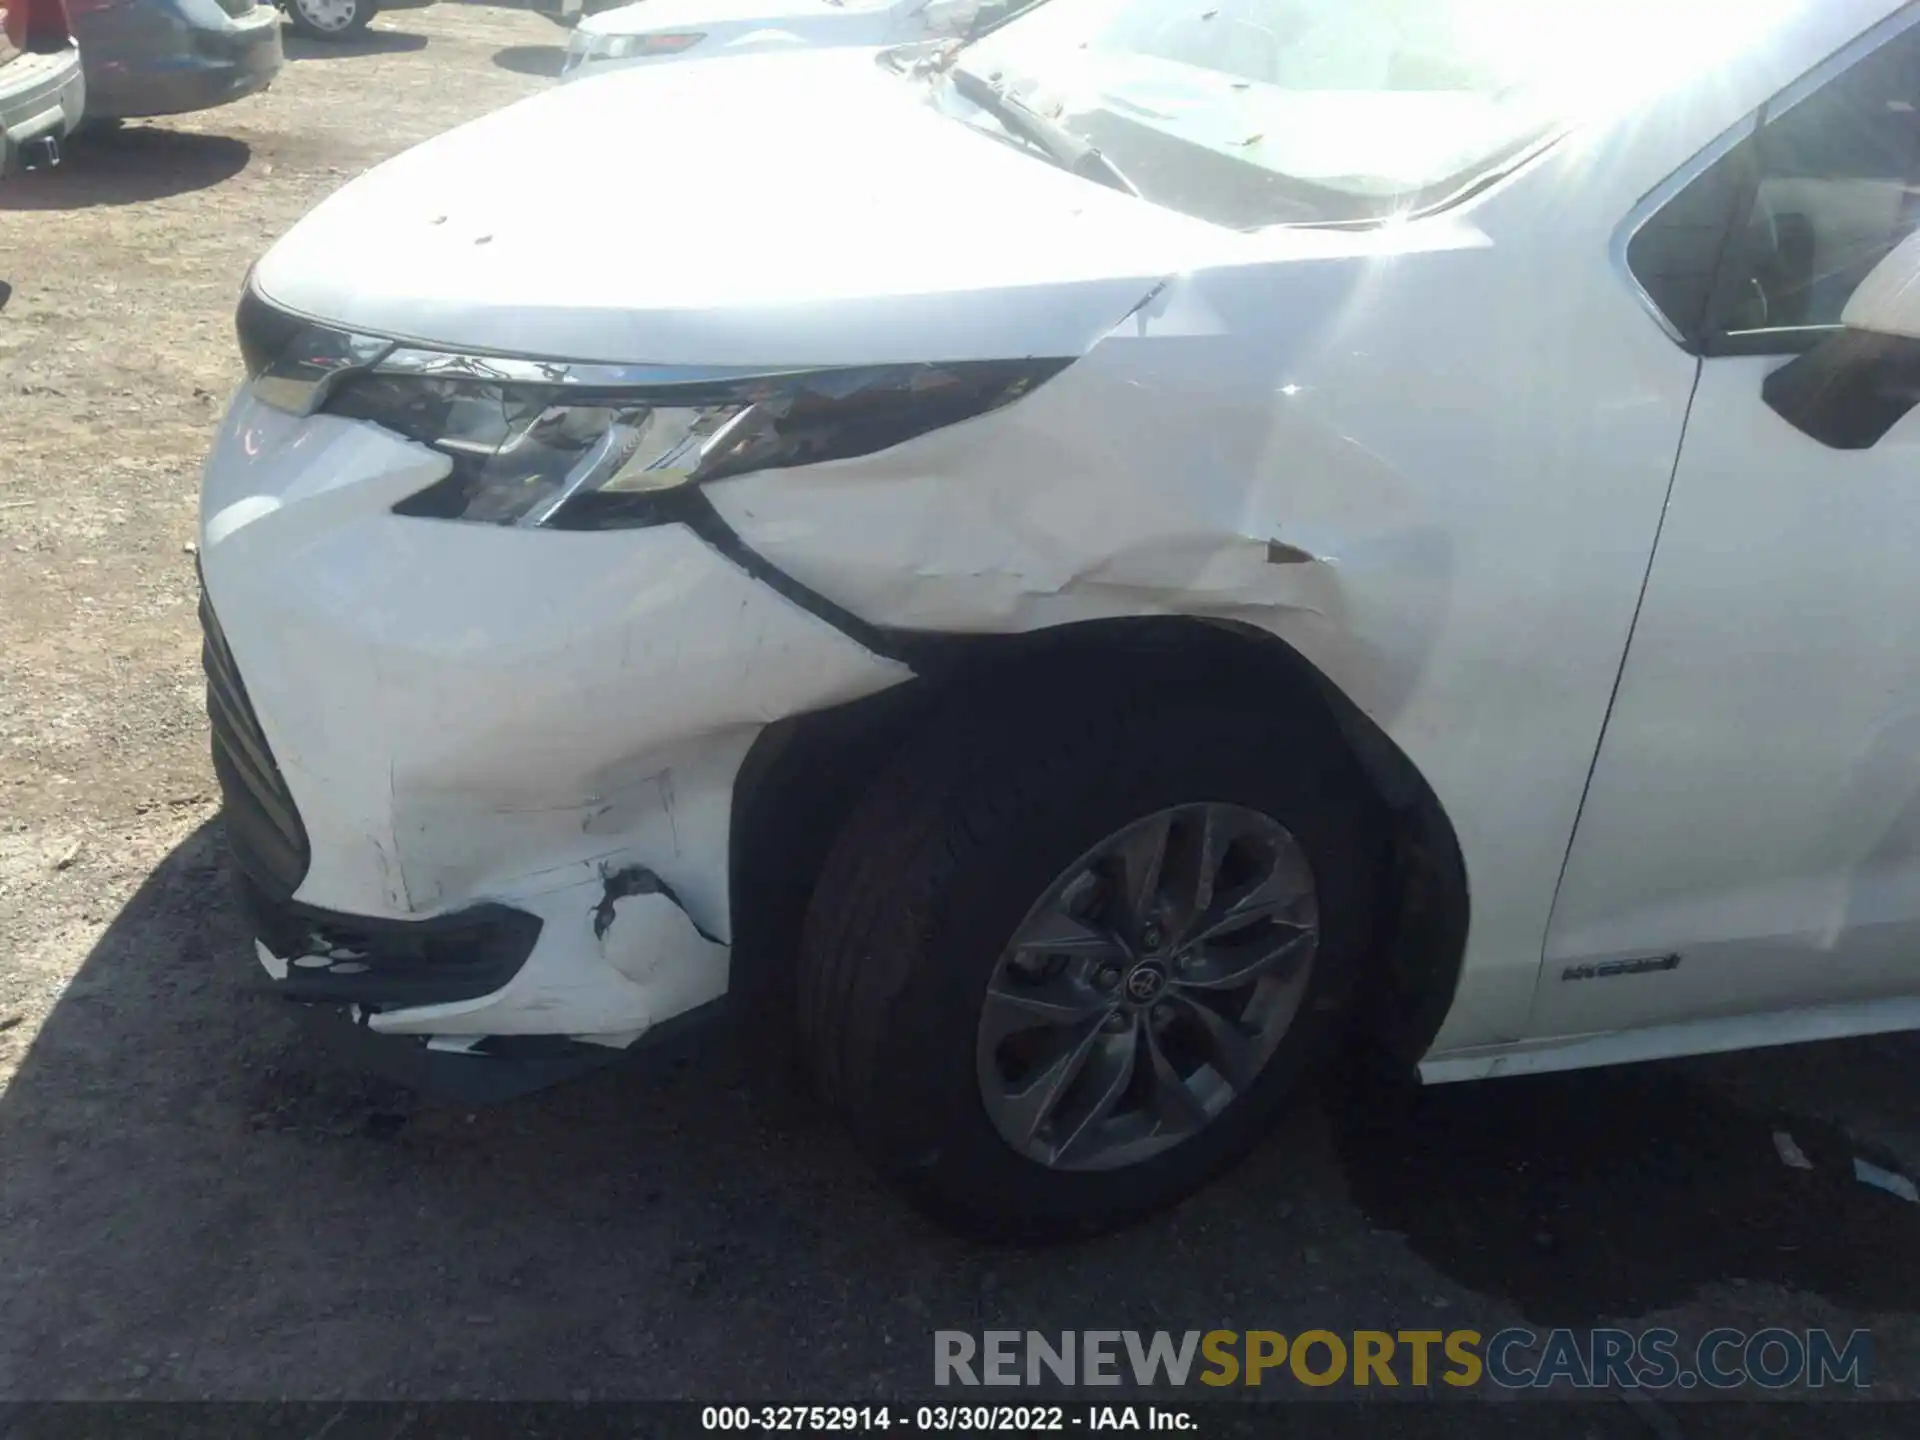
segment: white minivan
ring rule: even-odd
[[[214,764],[268,982],[397,1066],[469,1093],[535,1084],[728,1006],[768,1053],[787,1043],[881,1169],[948,1224],[1003,1236],[1076,1234],[1170,1203],[1252,1146],[1310,1064],[1358,1043],[1452,1080],[1920,1026],[1920,4],[1874,0],[1050,0],[975,43],[907,59],[820,51],[667,66],[557,88],[392,159],[327,199],[258,262],[238,308],[247,373],[206,465],[200,531]]]

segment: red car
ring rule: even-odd
[[[14,170],[58,163],[61,143],[79,123],[85,107],[85,86],[79,56],[61,0],[0,0],[0,177]]]

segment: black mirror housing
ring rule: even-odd
[[[1766,377],[1761,391],[1765,402],[1791,424],[1825,446],[1846,451],[1873,448],[1920,400],[1920,339],[1843,328]]]

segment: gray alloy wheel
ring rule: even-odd
[[[1025,917],[991,974],[979,1022],[976,1061],[981,1100],[1001,1137],[1024,1157],[1055,1170],[1109,1170],[1138,1164],[1201,1131],[1255,1082],[1292,1024],[1309,982],[1320,936],[1312,869],[1290,831],[1263,813],[1228,803],[1199,803],[1160,810],[1106,837],[1055,879]]]
[[[320,38],[341,38],[364,29],[376,10],[376,0],[284,0],[285,9],[296,30],[304,34]]]

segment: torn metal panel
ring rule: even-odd
[[[541,939],[525,965],[502,989],[476,1000],[395,1010],[371,1016],[369,1024],[380,1033],[436,1035],[573,1035],[604,1045],[609,1037],[637,1038],[657,1023],[718,998],[727,990],[728,947],[707,936],[645,867],[624,866],[601,873],[598,867],[583,867],[578,882],[519,902],[542,921]]]
[[[760,726],[732,724],[711,734],[651,748],[571,777],[557,777],[546,792],[530,792],[520,777],[453,783],[440,779],[395,797],[395,824],[415,876],[430,877],[436,896],[540,888],[571,881],[574,866],[643,863],[673,888],[710,932],[725,939],[729,928],[727,855],[732,781]],[[529,857],[537,857],[538,869],[528,870]]]
[[[594,908],[593,929],[595,937],[604,944],[620,913],[618,907],[620,900],[646,896],[661,896],[685,914],[685,907],[669,885],[644,866],[631,864],[616,868],[608,864],[602,868],[604,887],[602,898]],[[689,916],[689,921],[700,937],[716,945],[724,942],[702,930]]]

